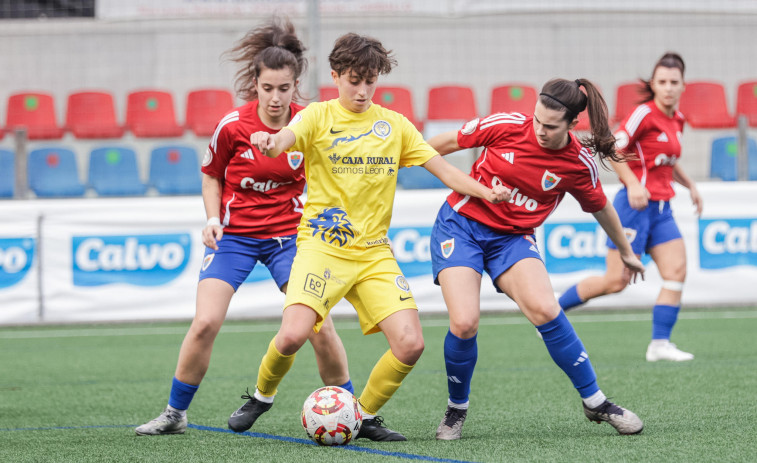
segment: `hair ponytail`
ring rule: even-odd
[[[235,76],[235,88],[238,96],[245,101],[251,101],[257,99],[256,80],[263,69],[278,70],[288,68],[293,72],[295,82],[305,70],[307,66],[307,61],[304,54],[306,48],[296,35],[294,26],[289,19],[280,19],[274,16],[269,22],[248,32],[233,48],[225,53],[232,61],[243,64]],[[293,98],[298,99],[302,96],[296,87]]]
[[[540,102],[548,109],[564,111],[565,115],[564,120],[570,123],[584,110],[588,110],[591,134],[580,139],[581,143],[600,157],[600,161],[604,164],[604,160],[608,158],[619,162],[624,160],[623,156],[616,152],[615,145],[615,139],[609,126],[609,117],[607,105],[597,87],[589,80],[581,78],[573,81],[562,79],[553,79],[547,82],[543,87],[540,94]],[[585,92],[580,87],[584,88]]]

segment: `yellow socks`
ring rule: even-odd
[[[397,359],[389,349],[379,360],[372,370],[364,390],[359,399],[361,405],[364,412],[370,415],[375,415],[378,411],[389,399],[399,387],[406,376],[412,370],[413,366],[404,364]]]
[[[286,356],[281,354],[275,347],[275,336],[270,343],[267,351],[263,358],[259,369],[257,383],[256,385],[259,392],[264,396],[271,397],[275,395],[279,384],[292,365],[297,353]]]

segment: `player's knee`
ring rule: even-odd
[[[276,347],[282,355],[290,355],[297,352],[302,346],[308,338],[308,333],[302,333],[293,331],[281,330],[276,337]]]
[[[613,294],[618,293],[624,290],[628,285],[630,281],[629,277],[625,275],[610,278],[606,278],[605,290],[605,294]]]
[[[193,320],[190,332],[196,340],[210,342],[214,340],[218,333],[223,322],[213,318],[201,317]]]
[[[425,349],[425,342],[421,334],[413,336],[406,336],[402,341],[398,347],[399,347],[398,351],[394,353],[398,360],[406,364],[411,365],[415,364]]]
[[[450,330],[452,334],[459,338],[464,339],[468,339],[472,337],[477,333],[479,324],[477,320],[465,319],[463,320],[459,320],[451,321],[450,326]]]

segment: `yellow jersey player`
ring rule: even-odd
[[[422,165],[455,191],[495,203],[510,200],[510,191],[502,186],[488,187],[479,183],[443,160],[405,117],[371,102],[379,75],[389,73],[396,62],[380,42],[372,38],[350,33],[338,38],[329,57],[332,77],[339,91],[339,99],[312,104],[296,115],[288,125],[275,135],[262,131],[251,135],[252,146],[271,158],[283,153],[302,153],[309,193],[298,230],[297,251],[292,268],[281,326],[261,361],[254,395],[229,417],[229,429],[239,432],[249,429],[260,415],[271,408],[279,384],[293,363],[295,355],[314,329],[317,333],[334,304],[345,298],[355,307],[364,334],[383,332],[391,348],[376,363],[359,400],[365,418],[357,437],[380,441],[406,440],[402,434],[386,428],[377,413],[395,392],[421,355],[424,344],[417,308],[409,287],[390,249],[387,233],[390,224],[398,168]]]

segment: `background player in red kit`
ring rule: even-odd
[[[218,124],[203,161],[203,198],[208,219],[201,236],[206,247],[198,285],[195,317],[182,345],[167,407],[161,415],[136,429],[137,435],[175,434],[185,432],[187,424],[186,411],[208,368],[213,344],[224,320],[232,296],[259,261],[266,266],[282,292],[286,292],[292,262],[296,251],[295,240],[303,206],[299,198],[305,185],[302,153],[294,152],[272,159],[262,155],[250,144],[250,134],[260,131],[278,133],[302,107],[291,102],[297,95],[297,82],[306,65],[303,45],[297,37],[292,24],[275,20],[251,31],[231,51],[233,60],[243,65],[237,76],[237,89],[240,97],[249,102],[226,115]],[[338,385],[354,392],[348,373],[346,352],[329,316],[319,333],[309,337],[314,349],[322,380],[328,385]]]
[[[480,287],[483,270],[490,275],[498,292],[507,293],[539,331],[553,360],[567,374],[583,400],[584,413],[591,421],[608,421],[622,435],[642,432],[643,423],[634,413],[610,402],[598,387],[595,373],[580,339],[558,304],[533,234],[534,228],[542,224],[567,193],[574,196],[585,211],[591,213],[615,243],[630,279],[643,274],[644,267],[627,242],[615,210],[603,194],[592,152],[603,158],[620,160],[614,150],[614,139],[608,126],[606,104],[594,85],[584,79],[573,81],[554,79],[543,85],[533,116],[501,113],[468,122],[461,130],[443,133],[428,141],[442,155],[464,148],[483,146],[484,150],[473,166],[470,175],[485,186],[503,185],[512,191],[511,201],[495,205],[453,192],[438,213],[431,235],[432,264],[435,281],[441,287],[450,318],[450,329],[445,339],[444,351],[449,393],[448,407],[436,433],[437,440],[461,439],[463,423],[467,415],[471,380],[477,357],[476,337],[480,315]],[[577,115],[588,106],[592,135],[581,143],[569,132],[577,123]]]
[[[648,253],[656,264],[663,281],[662,287],[653,308],[652,339],[646,351],[646,361],[670,360],[685,361],[693,359],[693,355],[678,349],[670,340],[672,330],[677,320],[686,272],[686,254],[681,234],[673,217],[669,202],[675,194],[672,184],[674,180],[689,189],[691,199],[699,215],[702,210],[702,201],[695,184],[677,161],[681,154],[680,138],[684,124],[683,115],[676,109],[684,88],[684,61],[676,53],[667,53],[656,63],[650,80],[642,82],[646,91],[643,102],[622,123],[616,134],[618,148],[634,155],[627,163],[612,162],[613,167],[624,186],[616,195],[614,203],[635,254]],[[609,241],[605,275],[586,278],[566,291],[560,298],[560,305],[566,311],[596,297],[622,291],[628,284],[627,274],[622,271],[622,265],[618,250]]]

